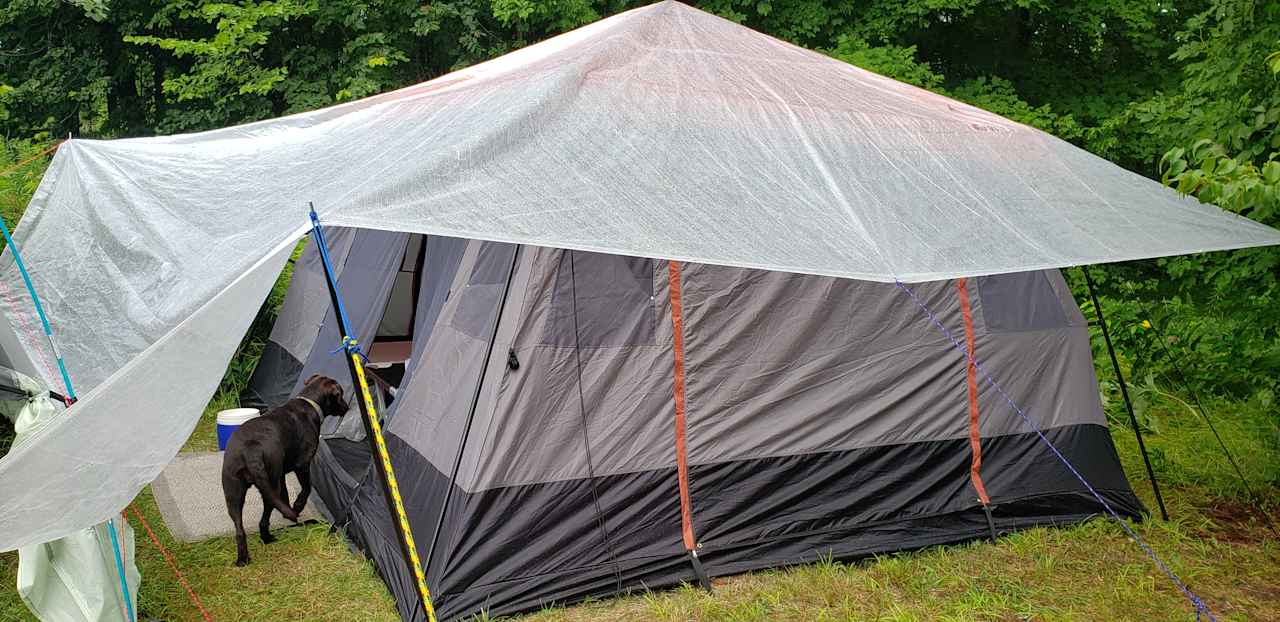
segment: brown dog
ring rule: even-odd
[[[236,566],[245,566],[250,560],[242,518],[245,497],[250,485],[258,487],[263,501],[263,513],[259,525],[261,539],[265,545],[275,541],[269,532],[269,517],[274,508],[286,518],[296,523],[311,491],[309,468],[318,446],[320,426],[323,417],[344,415],[349,410],[342,386],[331,378],[315,375],[307,380],[299,395],[264,415],[247,421],[237,429],[227,444],[222,471],[222,484],[227,508],[235,527],[237,551]],[[292,506],[288,504],[285,474],[294,472],[302,488]]]

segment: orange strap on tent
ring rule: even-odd
[[[982,454],[980,438],[978,390],[975,351],[975,337],[966,278],[958,278],[956,282],[964,324],[967,361],[967,384],[969,411],[969,433],[972,456],[970,471],[970,478],[983,506],[989,506],[989,500],[980,473]]]
[[[690,551],[696,550],[696,541],[693,533],[688,478],[686,447],[686,416],[683,331],[680,267],[677,261],[669,261],[669,290],[673,329],[674,371],[675,437],[676,458],[680,497],[682,530],[685,548]]]

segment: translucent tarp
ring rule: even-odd
[[[74,448],[103,445],[102,428],[60,426],[61,459],[68,472],[101,470],[103,477],[27,480],[17,474],[32,452],[17,452],[0,463],[0,550],[100,521],[134,493],[181,444],[247,319],[221,309],[209,318],[220,347],[158,352],[153,349],[208,304],[252,314],[266,288],[254,287],[247,302],[225,295],[234,280],[306,231],[306,204],[313,201],[326,223],[880,281],[923,281],[1280,243],[1280,232],[1194,201],[1037,130],[785,43],[676,2],[630,11],[491,61],[410,88],[319,111],[199,134],[113,141],[72,140],[61,147],[16,233],[81,390],[112,383],[79,407],[112,424],[127,441],[93,451],[93,461]],[[58,528],[40,528],[13,505],[34,499],[65,500]],[[25,298],[0,290],[14,335],[34,321]],[[117,394],[147,390],[182,398],[144,405]],[[158,356],[173,356],[160,383],[142,374]],[[20,283],[8,253],[0,263],[0,282]],[[149,457],[142,467],[114,474],[115,463],[133,463],[139,449]],[[30,360],[41,361],[40,343],[21,337]]]

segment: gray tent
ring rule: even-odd
[[[690,548],[712,576],[811,560],[823,555],[845,558],[974,538],[990,534],[977,486],[985,487],[997,531],[1082,520],[1102,511],[1099,504],[985,383],[971,387],[967,359],[891,284],[369,230],[341,229],[333,236],[339,285],[374,372],[390,377],[396,396],[385,413],[388,441],[418,546],[431,552],[424,565],[442,620],[487,609],[496,615],[597,594],[696,579]],[[915,293],[955,335],[966,335],[1000,386],[1024,399],[1049,438],[1120,513],[1136,517],[1143,511],[1120,467],[1100,405],[1086,324],[1058,271],[1037,271],[913,285]],[[312,473],[329,518],[375,561],[406,619],[424,618],[354,409],[349,423],[327,430]],[[249,393],[275,406],[312,373],[347,374],[331,312],[317,253],[309,246],[299,262],[284,307]],[[398,320],[412,314],[409,349]]]

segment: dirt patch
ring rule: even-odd
[[[1259,510],[1248,504],[1239,501],[1218,499],[1200,510],[1211,520],[1210,526],[1205,532],[1215,538],[1235,544],[1255,544],[1269,537],[1275,537],[1259,514]]]

